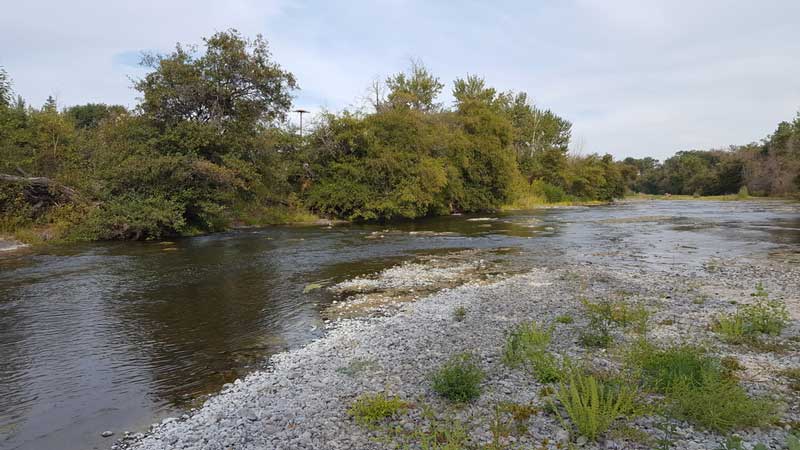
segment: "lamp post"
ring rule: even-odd
[[[303,134],[303,114],[308,113],[309,113],[309,111],[302,109],[295,109],[297,110],[292,111],[298,113],[300,118],[300,136],[302,140]]]

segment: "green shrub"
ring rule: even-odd
[[[741,200],[749,198],[749,191],[746,185],[742,185],[737,194],[737,198]]]
[[[634,348],[629,357],[634,366],[640,369],[645,383],[648,387],[658,392],[665,393],[679,380],[683,380],[695,387],[701,385],[705,374],[709,373],[720,374],[720,366],[716,364],[715,360],[707,355],[704,349],[693,346],[675,346],[664,349],[659,349],[641,340]]]
[[[453,312],[453,317],[456,322],[461,322],[465,320],[466,316],[466,309],[462,306],[458,306],[460,307],[455,308]]]
[[[481,391],[480,384],[484,380],[484,375],[483,371],[475,361],[475,357],[469,353],[465,353],[454,356],[443,365],[432,377],[432,384],[433,390],[443,397],[454,402],[467,402],[475,399],[480,396]]]
[[[593,440],[606,431],[617,418],[633,411],[635,391],[629,384],[604,382],[591,375],[582,374],[574,369],[559,386],[557,397],[577,431],[588,439]]]
[[[356,399],[347,411],[349,415],[355,419],[359,424],[366,425],[371,425],[382,420],[393,416],[407,409],[408,405],[398,397],[392,396],[387,396],[381,392],[376,394],[365,394]]]

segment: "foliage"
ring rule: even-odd
[[[465,320],[466,316],[466,309],[462,306],[458,306],[460,307],[455,308],[453,312],[453,317],[456,322],[461,322]]]
[[[570,315],[561,315],[556,317],[556,319],[555,319],[557,323],[566,324],[571,324],[574,322],[574,318]]]
[[[788,323],[789,316],[784,303],[777,300],[765,300],[766,292],[762,290],[753,295],[762,298],[755,303],[747,305],[740,305],[735,313],[721,316],[717,318],[713,326],[714,330],[722,335],[726,341],[736,344],[750,342],[756,339],[761,335],[769,335],[774,336],[779,335]]]
[[[484,378],[484,373],[476,361],[474,356],[468,353],[464,353],[455,356],[450,359],[435,372],[432,377],[432,386],[433,390],[443,397],[454,402],[468,402],[473,400],[480,396],[481,390],[480,385]]]
[[[347,412],[352,417],[360,424],[365,425],[370,425],[378,422],[386,418],[394,416],[403,411],[407,408],[407,404],[398,397],[394,396],[387,396],[381,392],[376,394],[366,394],[361,396],[354,401]]]
[[[611,383],[600,380],[593,375],[583,374],[577,371],[573,371],[561,382],[557,393],[557,397],[572,423],[580,434],[591,440],[595,440],[610,427],[617,418],[633,411],[636,392],[628,383]]]
[[[506,342],[503,356],[503,360],[505,364],[511,367],[517,367],[529,359],[529,355],[544,352],[552,339],[552,327],[545,329],[534,321],[518,324],[508,336]]]
[[[655,391],[666,395],[672,414],[681,419],[688,420],[714,431],[723,432],[743,427],[759,426],[770,421],[776,406],[768,400],[751,398],[732,376],[729,370],[725,370],[719,360],[708,355],[702,348],[689,346],[675,346],[664,349],[659,349],[645,342],[640,342],[629,355],[629,360],[635,368],[641,372],[645,385]]]

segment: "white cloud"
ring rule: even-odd
[[[584,151],[612,152],[617,157],[652,155],[663,158],[680,149],[724,146],[760,139],[780,121],[791,118],[800,106],[800,27],[796,26],[800,3],[795,0],[723,0],[697,1],[578,0],[559,2],[500,1],[496,2],[465,1],[458,4],[404,0],[343,2],[258,0],[90,1],[63,2],[39,0],[9,4],[0,18],[0,62],[14,78],[16,90],[37,105],[53,92],[66,104],[99,101],[133,104],[135,96],[126,75],[136,75],[136,68],[119,63],[120,56],[150,49],[167,51],[178,41],[190,43],[219,30],[233,27],[251,36],[262,32],[269,41],[278,62],[296,74],[302,89],[297,105],[307,109],[338,109],[358,102],[371,80],[404,69],[410,57],[419,57],[446,82],[470,72],[485,75],[489,83],[501,89],[526,90],[541,105],[550,108],[574,122],[574,135],[584,141]]]

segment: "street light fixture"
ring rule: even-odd
[[[297,109],[292,112],[294,112],[299,113],[300,121],[300,136],[302,140],[303,134],[303,114],[307,113],[311,112],[310,111],[302,109]]]

